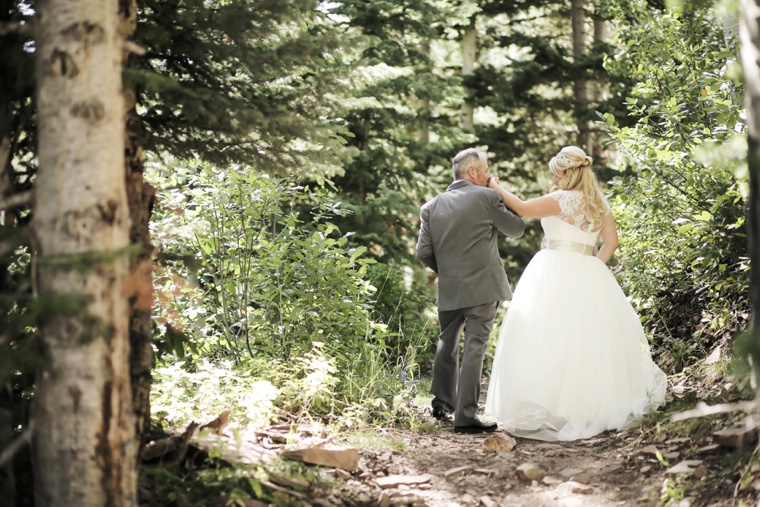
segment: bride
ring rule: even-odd
[[[656,409],[665,399],[666,376],[652,360],[639,318],[606,265],[619,243],[613,215],[590,168],[592,160],[581,148],[570,146],[562,149],[548,164],[554,175],[555,190],[539,198],[523,201],[503,188],[495,176],[488,180],[488,187],[498,190],[507,207],[524,217],[539,218],[545,235],[541,249],[527,266],[518,284],[500,331],[486,401],[486,413],[497,417],[508,431],[517,436],[550,441],[588,438],[607,430],[621,429],[650,410]],[[595,256],[593,251],[600,236],[603,244]]]

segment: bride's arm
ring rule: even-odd
[[[498,191],[506,206],[511,210],[521,216],[531,218],[540,218],[557,215],[562,211],[557,200],[547,195],[525,201],[522,200],[512,193],[508,191],[501,186],[497,177],[489,178],[487,186]]]
[[[596,257],[606,263],[609,261],[619,244],[618,235],[613,215],[610,212],[600,233],[603,243],[602,247],[597,254]]]

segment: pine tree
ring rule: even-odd
[[[352,137],[350,143],[360,152],[345,168],[345,175],[334,180],[344,207],[354,213],[337,221],[342,229],[356,233],[351,239],[368,247],[380,262],[415,263],[409,243],[416,233],[416,223],[421,202],[443,190],[451,181],[450,160],[457,151],[476,142],[476,138],[459,128],[459,117],[464,95],[460,71],[461,61],[451,61],[450,52],[458,48],[458,35],[451,25],[467,25],[476,8],[471,4],[460,6],[458,2],[422,1],[381,2],[362,0],[344,0],[336,3],[335,13],[345,20],[345,33],[367,36],[368,40],[361,53],[352,103],[346,117]]]
[[[211,3],[200,0],[146,1],[140,3],[135,39],[146,51],[139,68],[128,71],[127,81],[138,85],[141,116],[146,134],[146,149],[160,155],[169,154],[180,159],[198,157],[219,165],[244,163],[269,174],[325,175],[337,172],[350,153],[344,146],[344,129],[338,120],[340,80],[343,72],[342,48],[351,41],[340,38],[328,23],[316,0],[294,0],[289,2],[237,0]]]
[[[598,120],[596,111],[608,112],[626,122],[622,99],[627,85],[609,77],[603,67],[604,58],[612,49],[597,37],[602,37],[603,23],[610,15],[599,2],[531,0],[522,2],[483,1],[484,23],[483,51],[501,56],[482,62],[478,72],[477,105],[498,119],[479,126],[478,132],[485,144],[498,154],[497,158],[510,176],[526,182],[546,179],[546,163],[563,145],[588,144],[595,156],[602,153],[591,145],[592,123]],[[598,157],[595,166],[598,170],[604,161]]]
[[[379,289],[374,310],[399,335],[398,343],[388,343],[392,349],[403,350],[406,340],[436,327],[427,325],[424,310],[434,298],[426,275],[412,251],[416,239],[419,207],[425,200],[444,190],[451,181],[450,159],[458,151],[477,142],[477,138],[459,126],[464,93],[457,26],[466,26],[478,8],[470,2],[446,1],[396,1],[342,0],[330,3],[330,15],[340,25],[342,37],[357,41],[347,61],[352,69],[349,79],[352,85],[346,94],[345,126],[350,133],[348,143],[356,152],[355,157],[344,165],[344,174],[334,178],[335,196],[341,208],[350,212],[334,217],[333,221],[355,246],[365,246],[378,262],[368,273],[369,281]]]

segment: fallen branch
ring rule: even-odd
[[[0,201],[0,210],[5,210],[15,208],[24,205],[32,203],[32,191],[28,191],[13,195],[9,197],[3,201]]]
[[[143,449],[140,456],[142,461],[150,461],[168,455],[168,454],[177,450],[181,437],[174,436],[147,443]]]
[[[754,401],[744,401],[746,402],[729,403],[725,404],[709,405],[703,402],[698,402],[697,406],[693,409],[676,413],[671,416],[671,422],[677,422],[689,419],[734,412],[739,411],[750,411],[754,409],[755,405]]]
[[[275,491],[280,492],[285,494],[296,498],[300,500],[305,500],[306,496],[303,493],[291,490],[287,488],[278,485],[269,481],[265,480],[260,482],[261,484]]]
[[[161,463],[167,470],[174,471],[179,470],[180,465],[185,458],[186,457],[190,440],[195,432],[199,425],[197,422],[191,422],[188,426],[178,442],[177,448],[173,456],[166,462]]]
[[[29,443],[33,434],[34,426],[33,421],[31,421],[28,426],[25,432],[11,443],[0,455],[0,467],[4,466],[16,453],[20,451],[23,446]]]
[[[0,36],[11,34],[17,34],[32,35],[32,25],[28,22],[24,23],[16,22],[0,22]]]

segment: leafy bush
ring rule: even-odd
[[[610,71],[638,82],[627,101],[630,115],[637,120],[631,127],[617,125],[611,115],[605,115],[613,144],[621,152],[620,175],[613,183],[613,205],[621,234],[620,277],[625,289],[641,311],[649,332],[663,349],[662,365],[674,372],[706,354],[714,344],[731,339],[732,332],[744,325],[747,309],[747,276],[746,239],[743,229],[746,212],[746,143],[741,86],[732,80],[736,75],[736,41],[726,42],[721,26],[703,9],[695,8],[686,13],[670,12],[648,17],[644,1],[631,2],[627,15],[639,16],[639,23],[622,27],[617,37],[625,50],[605,63]]]
[[[410,353],[410,348],[417,347],[418,362],[425,367],[431,366],[438,334],[437,316],[430,312],[431,304],[435,301],[436,287],[414,277],[424,275],[424,271],[394,264],[378,263],[368,267],[366,278],[377,290],[373,305],[376,317],[387,325],[389,335],[386,340],[393,357],[402,357]]]
[[[162,267],[156,284],[159,289],[158,352],[186,358],[187,362],[158,368],[155,403],[171,419],[187,418],[196,411],[217,412],[229,404],[249,424],[261,424],[275,416],[275,406],[294,414],[339,415],[349,407],[362,407],[363,416],[383,412],[393,398],[406,390],[404,382],[417,374],[416,349],[390,348],[388,340],[399,334],[401,325],[393,333],[376,315],[375,289],[366,273],[375,261],[364,257],[365,247],[352,248],[330,219],[343,210],[327,201],[322,191],[303,188],[286,179],[276,179],[239,168],[224,170],[203,164],[179,166],[156,169],[156,183],[164,189],[154,235],[161,248]],[[293,210],[311,204],[310,222],[304,223]],[[261,404],[245,393],[262,391],[271,394]]]

